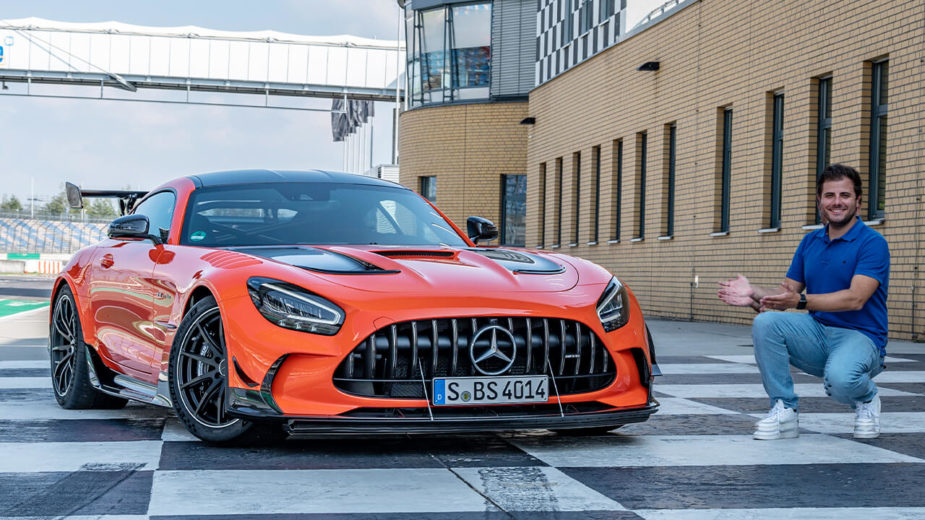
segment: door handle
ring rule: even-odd
[[[110,254],[105,254],[100,260],[100,264],[103,268],[107,268],[107,269],[113,266],[114,264],[114,259],[112,255]]]

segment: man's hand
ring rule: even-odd
[[[780,292],[762,297],[760,303],[762,309],[784,310],[796,307],[800,300],[800,294],[795,291],[786,283],[780,283]]]
[[[747,278],[739,274],[734,278],[724,281],[719,282],[720,288],[718,292],[718,297],[725,303],[731,305],[744,307],[753,305],[754,301],[753,296],[756,292]]]

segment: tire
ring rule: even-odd
[[[242,440],[254,425],[249,421],[227,415],[224,406],[227,384],[228,363],[221,314],[215,299],[209,296],[195,303],[180,324],[170,352],[168,374],[171,398],[174,410],[181,421],[192,434],[204,441],[215,443],[229,443]]]
[[[89,347],[83,340],[83,334],[76,303],[72,291],[65,285],[58,294],[53,305],[49,334],[49,354],[53,389],[58,403],[64,409],[119,408],[124,407],[128,400],[106,394],[94,388],[90,382],[89,373]]]

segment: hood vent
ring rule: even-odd
[[[374,251],[374,253],[390,258],[412,258],[449,259],[454,257],[456,253],[449,251],[417,250],[397,250],[393,251]]]

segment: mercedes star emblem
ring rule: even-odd
[[[469,350],[471,362],[478,372],[490,376],[502,374],[511,368],[516,356],[516,341],[514,335],[507,329],[498,325],[489,325],[479,330],[472,339]],[[477,345],[480,338],[487,333],[490,337],[489,346]],[[493,367],[489,360],[500,359],[500,369],[492,370],[487,367]],[[505,336],[500,344],[498,338],[499,332]]]

